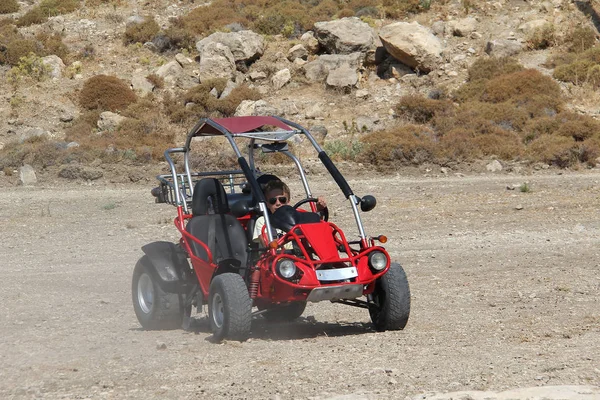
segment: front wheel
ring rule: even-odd
[[[392,263],[388,271],[376,281],[374,292],[367,297],[370,304],[369,311],[371,319],[377,331],[396,330],[402,330],[406,326],[410,312],[410,291],[408,281],[405,272],[399,263]]]
[[[153,274],[151,270],[150,261],[147,256],[143,256],[137,263],[134,269],[132,283],[132,299],[135,313],[140,323],[144,329],[149,330],[176,329],[181,327],[184,313],[183,299],[177,293],[169,293],[162,290]]]
[[[210,323],[214,338],[218,341],[225,339],[244,341],[249,337],[251,325],[251,313],[252,303],[245,283],[243,279],[239,274],[231,273],[225,273],[215,277],[211,283],[208,303]]]

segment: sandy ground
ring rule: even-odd
[[[555,385],[600,385],[600,171],[574,173],[547,172],[525,176],[382,177],[349,181],[356,193],[377,195],[379,207],[363,216],[367,234],[385,234],[391,239],[386,247],[407,272],[412,292],[412,313],[405,331],[374,333],[366,311],[328,303],[309,304],[303,317],[290,325],[270,325],[258,317],[253,323],[252,338],[246,342],[212,343],[204,315],[196,315],[193,333],[181,330],[153,332],[142,331],[131,306],[131,275],[142,245],[155,240],[177,240],[173,206],[154,204],[148,186],[77,186],[0,187],[1,286],[0,295],[0,398],[38,399],[138,399],[233,398],[237,399],[422,398],[424,393],[476,390],[501,391],[516,388]],[[356,230],[345,204],[331,184],[318,177],[312,191],[328,195],[333,220],[353,236]],[[530,192],[521,192],[518,186],[527,181]]]

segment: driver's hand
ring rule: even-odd
[[[325,199],[322,197],[318,197],[316,207],[317,211],[321,211],[328,207]]]

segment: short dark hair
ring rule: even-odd
[[[291,197],[291,193],[289,188],[285,183],[280,180],[271,180],[265,185],[264,190],[264,194],[266,194],[273,190],[282,190],[289,197]]]

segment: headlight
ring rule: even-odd
[[[278,262],[277,266],[278,272],[283,278],[288,279],[294,276],[296,272],[296,266],[294,262],[292,260],[288,259],[283,259]]]
[[[369,254],[368,262],[369,260],[369,266],[375,270],[379,271],[383,270],[386,266],[388,261],[387,257],[383,252],[379,251],[373,251],[373,252]]]

